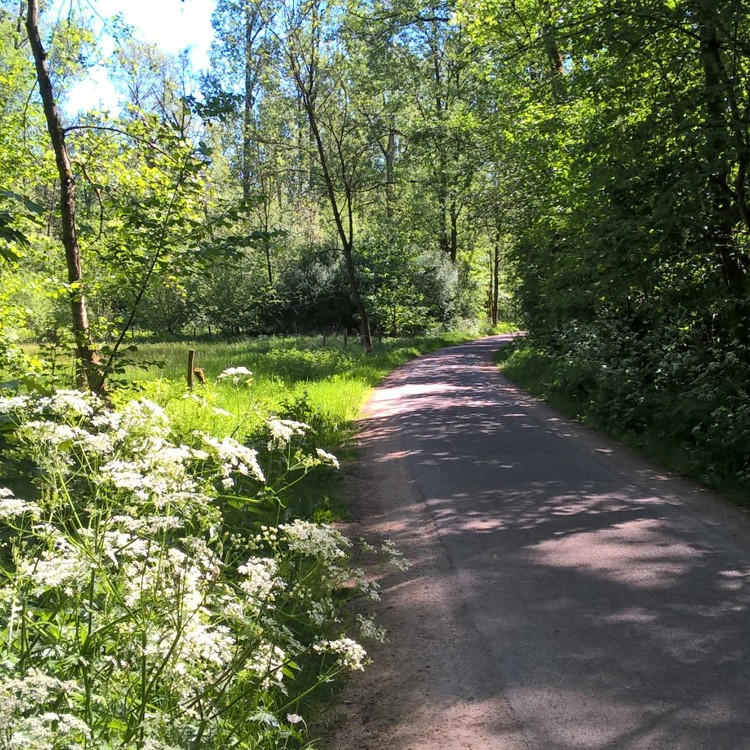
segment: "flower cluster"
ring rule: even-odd
[[[258,454],[257,450],[244,446],[232,437],[226,437],[221,440],[204,433],[196,433],[206,446],[213,450],[220,463],[221,483],[223,488],[227,490],[234,487],[236,474],[252,478],[261,483],[265,482],[265,475],[258,462]]]
[[[217,381],[227,380],[231,379],[232,383],[236,386],[242,383],[249,385],[252,383],[252,379],[253,373],[244,366],[228,367],[217,376]]]
[[[285,419],[271,418],[267,420],[267,427],[271,438],[268,444],[268,449],[271,450],[275,448],[280,449],[286,448],[292,440],[294,436],[304,436],[307,431],[310,430],[310,426],[306,423]]]
[[[259,507],[275,501],[257,450],[237,439],[193,431],[179,439],[166,412],[149,400],[132,401],[119,411],[108,411],[98,399],[70,390],[49,396],[0,398],[0,417],[15,425],[7,465],[20,467],[16,478],[10,470],[0,491],[0,520],[7,526],[6,546],[0,560],[0,646],[6,658],[0,671],[0,746],[32,748],[137,748],[224,747],[257,732],[252,747],[281,747],[302,717],[287,710],[298,706],[296,694],[309,692],[309,674],[298,689],[294,679],[307,663],[322,669],[317,679],[321,685],[343,670],[361,670],[367,659],[364,649],[344,632],[340,595],[364,575],[349,568],[350,541],[331,526],[298,519],[262,526],[247,514],[227,525],[226,491],[257,493],[247,498]],[[307,424],[270,418],[267,439],[276,449],[309,430]],[[339,465],[334,455],[319,450],[307,455],[298,447],[286,457],[307,471],[322,464]],[[10,489],[31,461],[36,467],[34,496]],[[361,621],[362,638],[379,634],[373,623]]]

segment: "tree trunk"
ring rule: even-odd
[[[556,99],[560,97],[562,93],[562,78],[564,74],[564,62],[562,54],[554,32],[551,15],[552,15],[550,4],[548,0],[540,0],[539,5],[543,15],[542,30],[542,35],[544,50],[549,64],[549,68],[551,76],[553,95]]]
[[[455,265],[457,261],[458,245],[458,221],[460,210],[456,205],[455,199],[450,201],[450,235],[449,256],[452,264]]]
[[[394,193],[395,187],[395,176],[396,140],[396,132],[393,126],[389,130],[387,146],[384,153],[385,157],[386,175],[386,217],[390,220],[393,216]]]
[[[498,325],[498,321],[500,262],[500,243],[498,237],[494,243],[493,241],[491,252],[491,320],[493,327]]]
[[[254,19],[249,5],[246,1],[245,6],[244,30],[245,34],[244,106],[243,111],[243,130],[242,141],[243,147],[242,170],[241,178],[242,182],[243,197],[246,202],[249,200],[251,191],[251,155],[252,151],[251,128],[253,121],[254,91],[254,81],[255,77],[252,56],[252,48],[254,36]]]
[[[39,33],[38,24],[39,9],[37,0],[28,0],[26,27],[35,64],[40,93],[49,134],[56,161],[60,184],[60,201],[63,243],[67,264],[73,335],[75,339],[80,383],[99,395],[104,395],[106,391],[100,357],[91,342],[85,299],[81,257],[76,228],[76,208],[74,175],[65,142],[65,134],[56,104],[50,77],[46,62],[46,56]]]
[[[354,235],[353,190],[350,184],[346,184],[343,207],[339,200],[329,164],[329,155],[324,142],[316,110],[317,84],[317,71],[313,60],[308,61],[304,78],[293,52],[290,52],[290,61],[297,89],[308,120],[311,136],[318,158],[327,195],[344,256],[352,300],[360,317],[360,330],[363,347],[366,353],[370,353],[373,347],[368,313],[359,289],[359,282],[354,263]],[[347,171],[343,167],[342,174]]]
[[[712,220],[706,231],[707,240],[713,245],[726,282],[733,295],[742,298],[747,288],[747,274],[740,257],[735,231],[740,212],[734,201],[730,184],[732,169],[731,134],[727,108],[727,94],[722,79],[723,63],[721,57],[717,14],[712,2],[703,1],[698,4],[698,30],[700,42],[700,55],[704,76],[704,103],[706,114],[706,147],[709,173],[708,182],[712,207]]]

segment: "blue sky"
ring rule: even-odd
[[[48,14],[67,13],[72,3],[87,16],[95,18],[97,14],[106,19],[120,12],[127,23],[136,28],[135,35],[139,40],[155,43],[165,50],[174,53],[190,47],[193,66],[197,69],[205,68],[208,64],[207,54],[213,35],[211,24],[211,14],[215,5],[215,0],[52,0]],[[77,85],[72,91],[66,106],[70,112],[102,105],[112,109],[116,105],[117,97],[102,68],[94,68],[89,79]],[[100,37],[102,46],[106,51],[109,45],[105,30]],[[101,29],[102,23],[97,21],[94,28]]]

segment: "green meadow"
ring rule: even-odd
[[[188,350],[195,350],[195,366],[205,372],[206,384],[195,382],[193,393],[208,400],[219,409],[224,409],[236,415],[242,413],[251,421],[254,415],[294,411],[294,404],[305,404],[305,409],[312,409],[331,430],[350,429],[362,406],[374,386],[396,367],[421,354],[475,338],[471,333],[446,333],[429,337],[389,339],[376,343],[373,353],[365,355],[355,340],[344,341],[341,337],[271,337],[228,342],[189,341],[140,344],[133,358],[138,367],[130,366],[125,373],[125,380],[133,387],[141,389],[172,411],[176,410],[176,402],[183,401],[187,388]],[[252,381],[235,385],[231,379],[217,381],[217,376],[230,367],[245,367],[253,373]],[[290,414],[290,418],[303,418],[303,414]]]

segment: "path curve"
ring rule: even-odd
[[[687,482],[666,475],[599,434],[568,421],[511,385],[491,362],[491,354],[510,337],[495,336],[426,355],[393,372],[377,390],[366,408],[358,462],[348,481],[353,510],[347,533],[356,537],[393,539],[413,564],[406,573],[371,567],[383,590],[377,614],[390,631],[389,642],[372,650],[374,665],[352,679],[323,746],[332,750],[648,750],[750,750],[750,524],[746,515]]]

